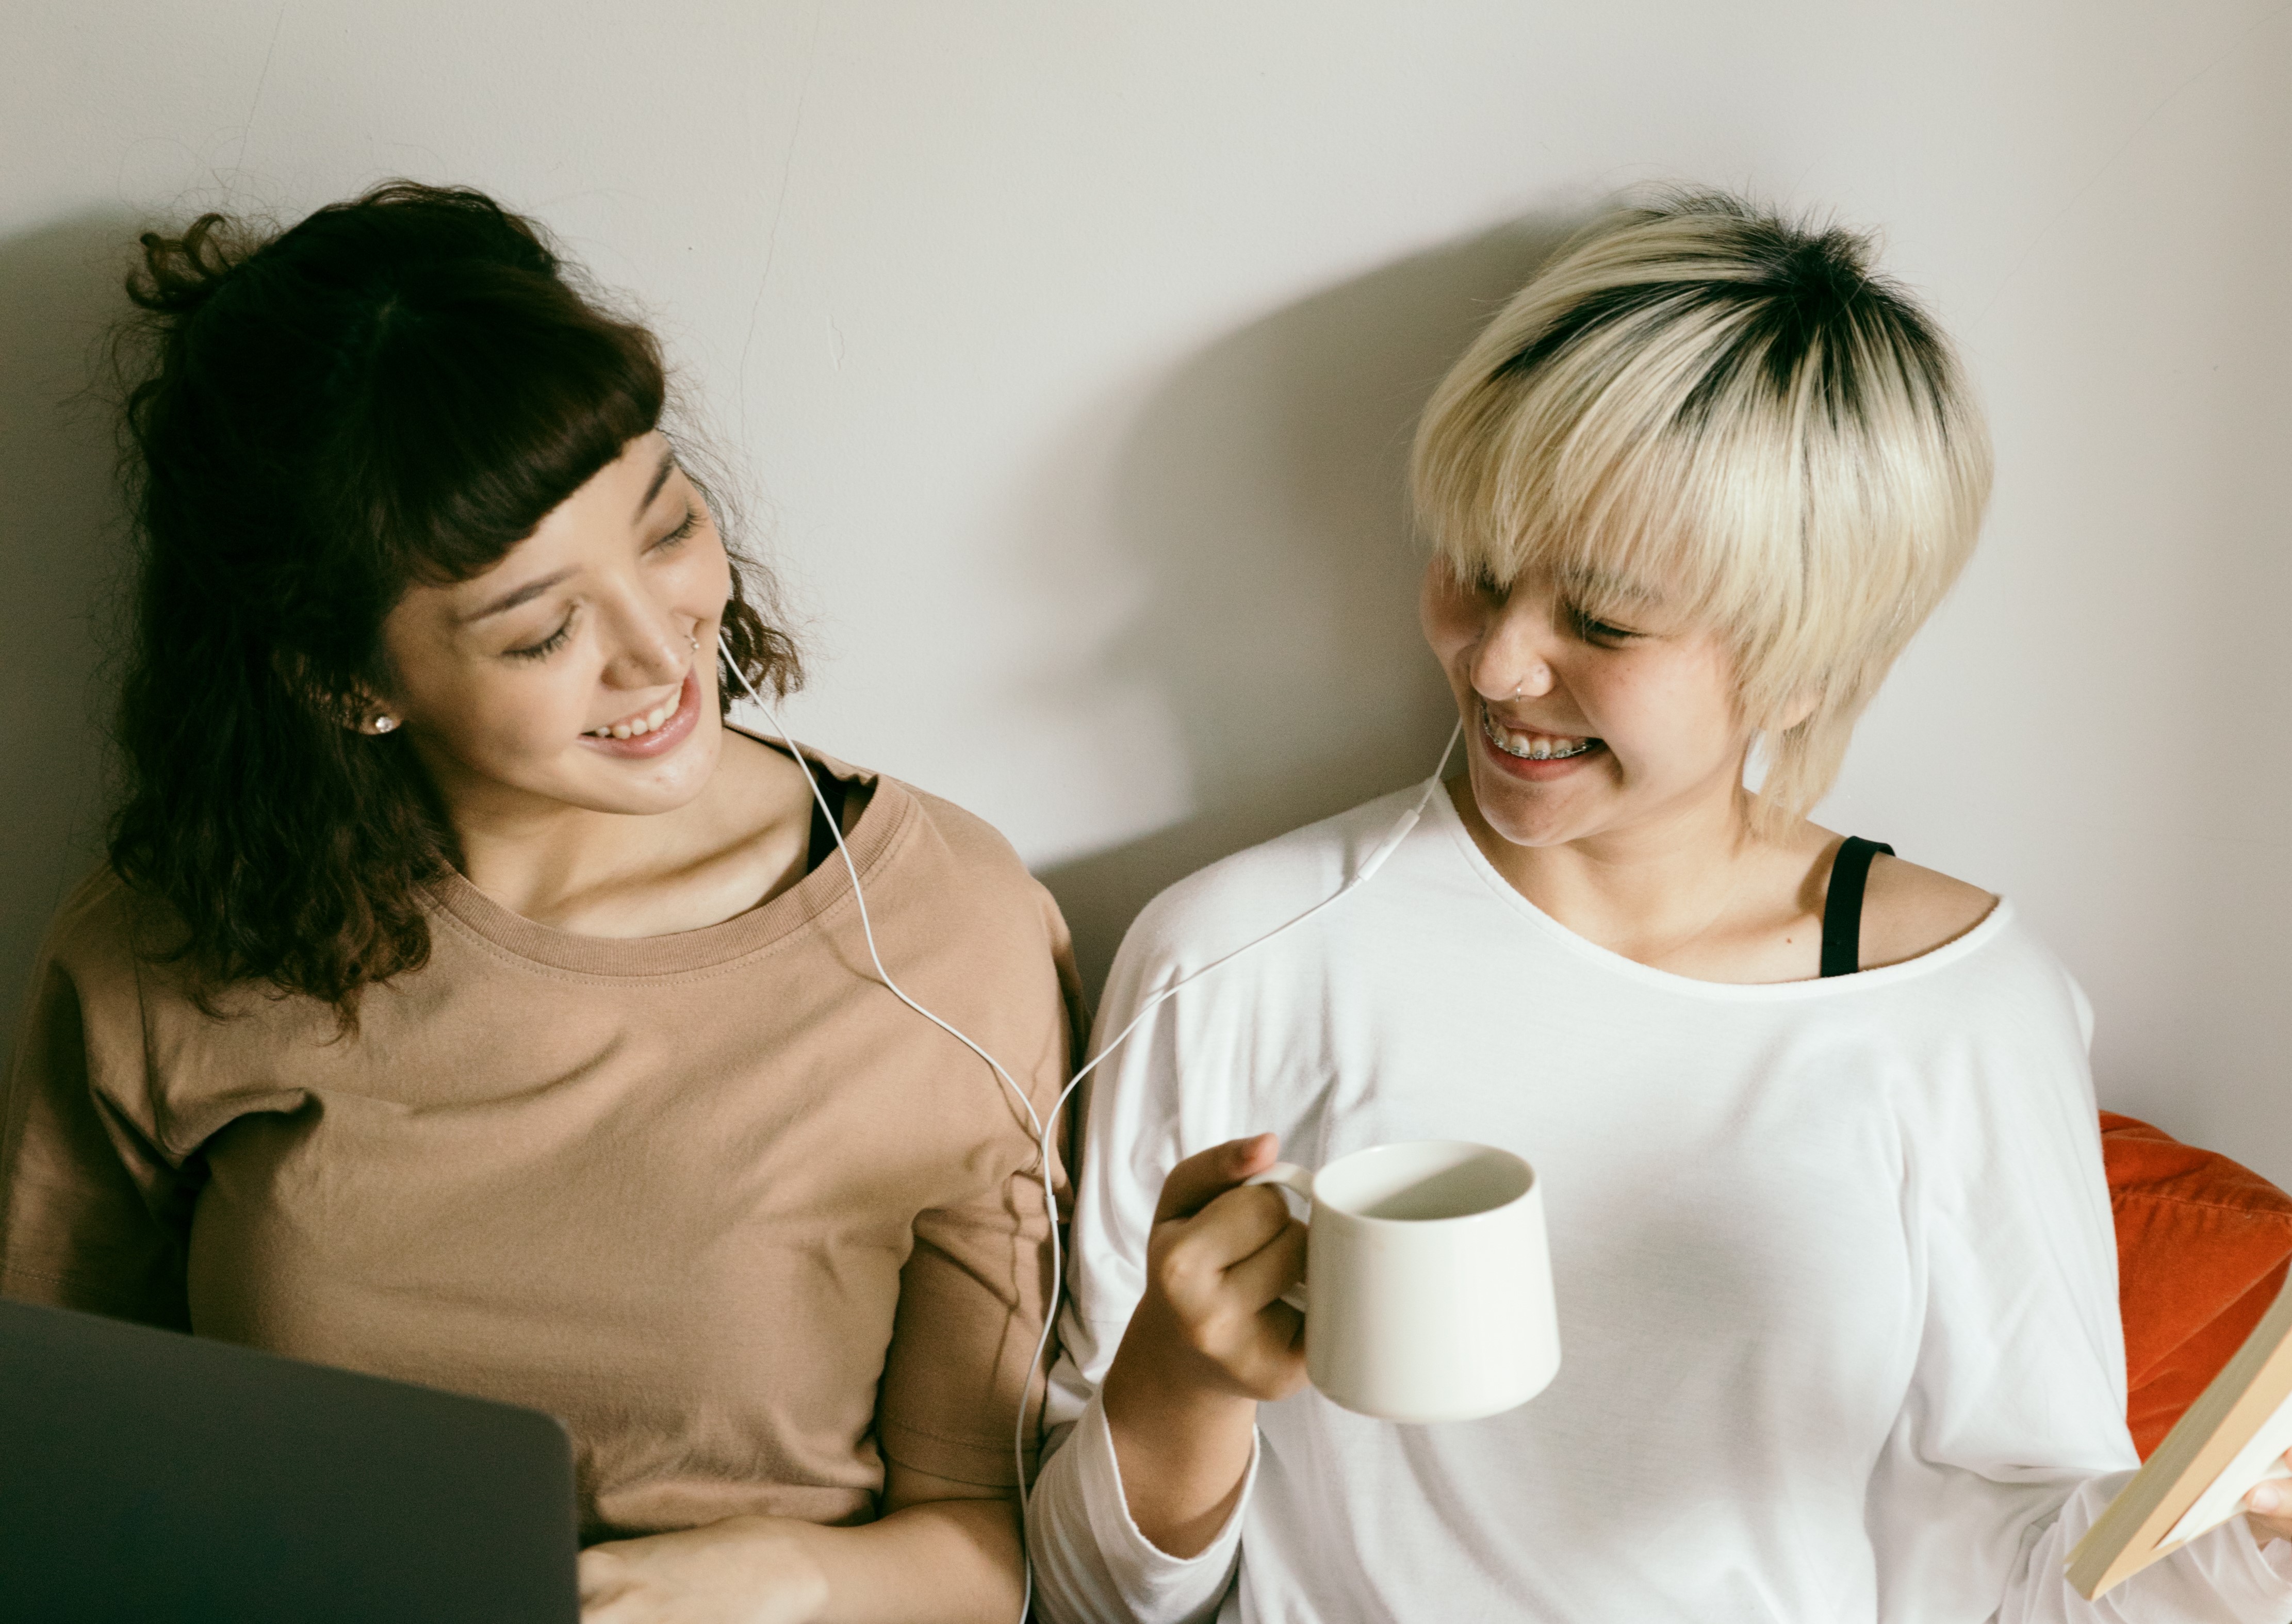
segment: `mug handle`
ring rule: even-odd
[[[1310,1206],[1313,1198],[1311,1172],[1297,1164],[1279,1162],[1245,1181],[1245,1185],[1278,1184],[1295,1193]],[[1280,1300],[1302,1313],[1307,1309],[1306,1285],[1301,1281],[1282,1294]]]

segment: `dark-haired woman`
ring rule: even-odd
[[[848,875],[797,762],[721,722],[733,671],[787,692],[796,655],[749,602],[702,491],[660,428],[665,382],[653,340],[578,292],[533,227],[475,194],[398,184],[319,213],[270,241],[232,243],[220,221],[147,246],[136,283],[151,362],[131,400],[142,573],[120,731],[129,784],[107,863],[61,909],[37,970],[0,1125],[0,1290],[552,1410],[575,1436],[590,1620],[998,1620],[1020,1609],[1014,1437],[1032,1432],[1031,1364],[1047,1278],[1044,1177],[1026,1109],[971,1052],[894,1001],[871,970]],[[984,1045],[1045,1113],[1066,1066],[1065,933],[1053,907],[994,832],[942,800],[813,755],[890,966],[908,990]]]

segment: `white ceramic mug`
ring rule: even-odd
[[[1311,1203],[1305,1306],[1308,1372],[1314,1386],[1335,1402],[1363,1415],[1408,1423],[1478,1418],[1512,1409],[1544,1390],[1559,1369],[1560,1348],[1540,1189],[1529,1163],[1502,1149],[1462,1141],[1420,1141],[1384,1145],[1352,1153],[1314,1173],[1283,1162],[1247,1182],[1286,1185]]]

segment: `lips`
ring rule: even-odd
[[[1602,743],[1596,737],[1554,734],[1537,730],[1519,728],[1500,722],[1483,701],[1481,709],[1481,732],[1493,748],[1515,760],[1537,762],[1572,759],[1589,753]]]
[[[665,705],[579,735],[581,745],[609,755],[632,758],[655,757],[672,751],[692,733],[699,715],[699,688],[697,668],[687,672],[673,706]],[[641,721],[645,724],[641,731],[634,725]]]

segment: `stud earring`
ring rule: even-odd
[[[398,725],[396,719],[384,714],[375,718],[373,723],[374,731],[378,735],[392,731]]]

